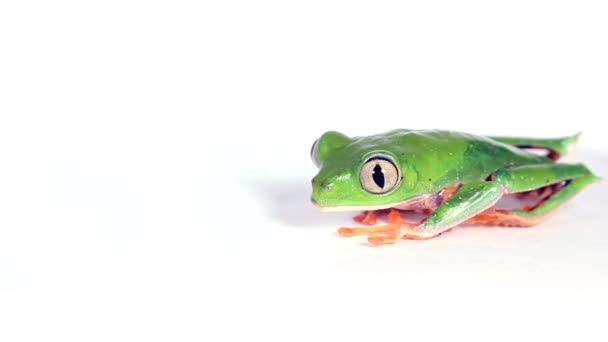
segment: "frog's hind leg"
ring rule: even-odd
[[[495,174],[496,181],[500,182],[507,189],[508,193],[530,193],[535,189],[549,189],[550,193],[546,194],[546,190],[539,194],[540,201],[532,206],[514,210],[495,210],[482,213],[472,218],[468,222],[475,223],[508,226],[528,227],[538,224],[589,184],[599,180],[599,178],[595,176],[584,166],[580,164],[543,164],[537,165],[521,166],[500,170]]]
[[[493,140],[512,145],[525,150],[540,150],[545,152],[547,157],[554,161],[555,161],[566,156],[572,152],[581,134],[580,132],[574,135],[562,138],[547,139],[537,138],[509,137],[489,137]]]

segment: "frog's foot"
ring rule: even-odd
[[[348,237],[362,235],[370,235],[368,241],[373,245],[379,245],[387,243],[393,243],[402,238],[415,239],[419,239],[423,238],[416,229],[417,225],[406,222],[398,210],[392,209],[391,210],[388,215],[389,224],[370,228],[348,228],[344,227],[339,229],[338,232],[340,235]]]
[[[491,213],[485,213],[479,214],[469,219],[467,222],[474,224],[498,226],[509,227],[530,227],[536,225],[545,218],[543,216],[535,217],[528,217],[521,215],[514,211],[504,210],[496,210]],[[533,210],[526,206],[522,211],[523,212]]]
[[[375,211],[372,210],[368,211],[364,211],[352,218],[356,221],[365,225],[375,225],[377,221],[377,219],[378,211]]]
[[[392,234],[381,236],[383,235],[377,235],[368,237],[368,242],[375,246],[379,246],[385,244],[392,244],[396,242],[401,239],[420,240],[426,240],[435,236],[433,235],[429,235],[424,232],[418,228],[418,226],[408,224],[401,227],[397,231]]]
[[[346,237],[362,235],[389,234],[394,231],[398,229],[404,220],[400,213],[396,209],[392,209],[388,215],[389,224],[375,227],[368,228],[368,227],[362,228],[364,227],[351,228],[343,227],[338,230],[339,234]],[[375,212],[369,212],[365,212],[355,217],[355,221],[356,220],[365,224],[374,224],[365,222],[364,221],[366,217],[362,216],[364,215],[366,216],[372,213],[374,222],[377,217]],[[361,221],[357,220],[361,218]]]

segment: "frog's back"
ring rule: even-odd
[[[488,137],[459,132],[436,130],[413,130],[401,129],[391,131],[382,136],[386,139],[385,148],[397,155],[401,163],[413,168],[417,171],[421,190],[430,190],[447,186],[456,183],[465,183],[482,179],[499,169],[511,166],[550,163],[551,159],[530,153],[511,145],[494,140]]]

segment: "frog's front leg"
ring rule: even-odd
[[[429,239],[442,233],[495,205],[506,191],[500,183],[492,181],[479,181],[464,185],[452,196],[431,213],[424,221],[417,225],[404,224],[393,230],[387,235],[382,236],[378,235],[371,231],[368,240],[372,245],[377,245],[393,243],[403,238],[410,239]]]

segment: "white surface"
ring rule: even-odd
[[[98,3],[64,2],[8,2],[0,5],[0,317],[0,341],[200,341],[269,339],[313,341],[329,338],[336,340],[426,340],[436,338],[547,340],[554,337],[605,340],[608,275],[608,239],[605,184],[590,187],[548,221],[535,229],[460,228],[427,242],[404,241],[389,247],[370,248],[360,238],[337,238],[335,229],[351,223],[349,213],[320,213],[309,205],[310,180],[316,171],[309,159],[309,146],[323,131],[335,129],[351,135],[375,133],[398,127],[455,129],[484,134],[558,136],[584,130],[576,156],[601,176],[608,176],[605,115],[608,111],[608,22],[605,2],[516,1],[507,3],[467,2],[366,3],[325,1],[291,2],[158,2],[114,1]]]

